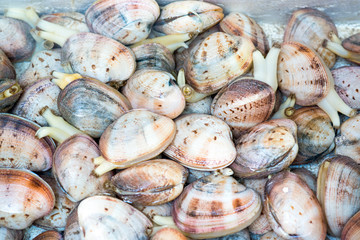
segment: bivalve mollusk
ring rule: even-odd
[[[341,234],[341,240],[356,240],[360,238],[360,229],[359,225],[360,219],[360,211],[359,211],[351,218],[349,220],[344,227]]]
[[[56,231],[52,230],[48,231],[47,231],[40,234],[33,239],[34,240],[63,240],[62,234]]]
[[[11,79],[16,79],[16,74],[15,69],[11,62],[4,52],[0,49],[0,79],[4,78]]]
[[[3,227],[0,227],[0,239],[7,240],[23,240],[23,235],[24,235],[22,230],[15,230]]]
[[[85,15],[81,13],[77,12],[56,12],[58,13],[54,13],[42,16],[41,18],[45,20],[65,27],[71,29],[75,30],[79,32],[89,32],[89,29],[85,21]]]
[[[19,84],[18,84],[16,80],[8,79],[7,78],[3,79],[0,78],[0,112],[6,112],[10,110],[18,100],[21,95],[23,91]]]
[[[297,174],[308,186],[315,194],[317,190],[317,179],[315,175],[309,170],[303,167],[299,167],[301,168],[297,168],[291,169],[291,172]]]

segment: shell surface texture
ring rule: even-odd
[[[11,62],[4,52],[0,49],[0,79],[5,78],[11,79],[15,79],[16,78],[16,74],[15,69]]]
[[[58,13],[55,13],[42,16],[42,19],[65,27],[69,29],[71,29],[75,30],[79,32],[89,32],[89,29],[85,21],[85,15],[78,12],[62,12]]]

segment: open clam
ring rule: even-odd
[[[0,112],[6,112],[10,110],[17,101],[23,92],[22,89],[16,80],[8,79],[1,79],[0,77]]]

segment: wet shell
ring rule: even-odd
[[[65,43],[62,49],[62,57],[61,55],[62,64],[66,65],[70,65],[73,71],[78,73],[81,75],[94,78],[106,83],[109,82],[115,82],[120,83],[129,78],[134,73],[136,66],[135,57],[132,51],[120,43],[114,40],[97,34],[89,33],[80,33],[70,37]]]
[[[0,227],[0,239],[5,240],[22,240],[23,238],[23,231],[19,230],[15,230],[6,228],[4,227]]]
[[[110,180],[112,173],[110,172],[98,177],[93,174],[93,170],[96,169],[92,159],[100,155],[101,154],[97,144],[93,139],[86,135],[74,135],[66,140],[60,145],[57,148],[53,157],[53,173],[58,183],[72,201],[77,202],[87,197],[96,195],[101,193],[105,193],[104,184],[105,182]]]
[[[48,184],[35,174],[27,170],[9,169],[0,169],[0,226],[4,226],[13,229],[20,230],[29,227],[32,223],[35,220],[50,213],[54,206],[55,202],[55,197],[52,190]]]
[[[0,79],[6,78],[9,79],[16,79],[16,74],[15,69],[11,62],[3,51],[0,48]]]
[[[30,35],[30,31],[31,27],[23,21],[5,17],[0,16],[0,48],[4,52],[11,62],[15,62],[24,61],[30,58],[35,48],[36,43],[32,36]]]
[[[52,110],[55,114],[60,115],[57,105],[57,99],[60,92],[60,88],[55,84],[51,82],[49,78],[45,78],[36,82],[24,89],[23,93],[18,101],[11,111],[14,114],[23,117],[32,121],[42,126],[48,125],[45,119],[39,112],[46,106]]]
[[[317,187],[317,179],[315,175],[312,172],[305,168],[295,168],[297,169],[293,169],[290,171],[298,175],[308,186],[314,193],[316,193]]]
[[[211,27],[215,25],[224,17],[223,10],[221,7],[206,2],[198,1],[178,1],[169,4],[162,8],[161,14],[157,22],[155,23],[154,28],[155,30],[168,34],[193,33],[200,33]]]
[[[211,113],[211,104],[213,100],[214,99],[210,96],[207,97],[194,103],[188,102],[187,101],[184,111],[181,113],[184,114],[197,113],[201,114],[205,114],[210,115]]]
[[[175,136],[175,131],[176,125],[171,119],[145,110],[133,110],[126,113],[114,122],[105,130],[100,139],[99,145],[102,154],[105,159],[115,164],[125,166],[130,166],[145,160],[151,159],[161,153],[171,143]]]
[[[237,176],[244,178],[252,177],[257,178],[263,177],[280,171],[288,167],[292,163],[296,156],[298,151],[298,146],[296,132],[296,125],[292,120],[286,119],[277,119],[275,120],[271,120],[257,125],[249,130],[250,131],[240,137],[236,146],[237,154],[235,161],[231,166]]]
[[[64,119],[77,128],[87,134],[95,138],[99,138],[106,128],[123,114],[131,109],[131,106],[127,98],[125,97],[119,92],[113,88],[95,79],[89,78],[80,78],[68,84],[61,92],[58,97],[57,102],[59,111]]]
[[[63,238],[61,234],[59,232],[55,231],[47,231],[43,233],[42,233],[33,239],[34,240],[62,240]]]
[[[130,203],[134,203],[144,205],[158,205],[174,200],[182,191],[188,174],[188,170],[176,162],[164,159],[159,160],[152,160],[141,163],[126,169],[113,176],[111,180],[112,184],[116,187],[116,191],[123,201]]]
[[[329,229],[328,230],[331,235],[338,237],[340,237],[342,229],[343,229],[347,221],[356,213],[360,210],[360,166],[350,158],[345,156],[337,155],[324,161],[321,165],[318,175],[317,195],[326,217]]]
[[[134,0],[130,1],[124,0],[101,0],[93,3],[88,9],[85,14],[87,23],[91,31],[114,39],[124,44],[132,44],[140,41],[146,39],[149,34],[154,23],[160,14],[159,6],[155,0]]]
[[[299,148],[299,151],[293,164],[301,164],[308,163],[329,152],[333,150],[334,144],[335,132],[330,119],[324,111],[317,107],[302,107],[304,108],[297,109],[290,119],[291,119],[296,123],[297,127],[297,136]]]
[[[359,226],[360,218],[360,211],[354,215],[346,224],[343,229],[341,235],[341,239],[344,240],[355,240],[360,239],[360,230]]]
[[[265,34],[263,30],[253,19],[248,16],[244,14],[235,12],[232,12],[226,16],[219,24],[222,31],[232,35],[245,37],[251,40],[256,48],[265,56],[269,50],[269,46],[268,41]]]
[[[325,39],[329,39],[329,33],[334,32],[337,36],[337,30],[335,25],[329,17],[322,12],[318,10],[309,8],[304,8],[293,12],[291,17],[285,30],[284,37],[284,42],[294,41],[302,43],[309,46],[318,52],[321,57],[329,68],[332,68],[335,63],[336,59],[336,55],[329,50],[323,47],[322,44]]]
[[[315,195],[307,185],[296,174],[285,171],[275,175],[267,182],[265,190],[265,209],[271,226],[276,234],[286,239],[324,240],[326,236],[326,225],[324,216],[320,205]]]
[[[184,64],[186,76],[186,80],[197,92],[204,93],[214,93],[232,80],[247,72],[251,66],[252,60],[252,54],[254,47],[251,41],[245,38],[233,36],[222,32],[218,32],[210,35],[190,52],[190,56]]]
[[[296,99],[296,103],[302,106],[308,106],[315,105],[327,96],[333,84],[328,77],[331,73],[330,72],[321,59],[315,52],[308,47],[300,43],[294,42],[288,42],[282,44],[279,57],[278,70],[279,89],[288,97],[291,93],[295,94]]]
[[[224,168],[232,163],[235,159],[236,153],[230,129],[226,123],[214,116],[202,114],[189,114],[178,118],[175,120],[177,131],[174,141],[170,145],[163,153],[172,159],[178,161],[183,165],[189,168],[200,170],[212,170]]]
[[[231,176],[225,176],[221,175],[210,175],[202,178],[194,182],[187,186],[179,197],[174,201],[173,215],[174,221],[178,228],[190,238],[199,239],[213,238],[223,236],[237,232],[245,228],[253,222],[259,215],[261,211],[261,201],[260,197],[255,191],[240,184]]]
[[[136,73],[128,80],[126,86],[123,88],[122,92],[129,100],[133,108],[143,108],[148,110],[168,117],[173,119],[180,115],[183,111],[185,107],[185,99],[179,87],[175,84],[176,79],[171,74],[167,72],[156,70],[145,69],[134,72]]]
[[[51,168],[52,164],[52,156],[55,150],[55,143],[48,137],[40,139],[34,136],[39,127],[39,126],[30,121],[11,114],[0,114],[0,149],[1,147],[0,156],[0,167],[25,168],[34,171],[45,171]]]
[[[89,29],[85,21],[85,15],[77,12],[64,12],[60,13],[54,13],[42,16],[41,18],[47,21],[66,27],[66,28],[75,30],[79,32],[89,32]]]
[[[52,71],[63,72],[64,70],[61,64],[61,49],[55,49],[53,50],[47,50],[41,51],[35,54],[32,58],[28,68],[25,71],[19,78],[19,84],[23,87],[29,86],[38,81],[45,78],[50,78]]]
[[[360,67],[356,66],[350,66],[348,67],[343,67],[332,70],[331,72],[334,79],[335,86],[335,90],[343,101],[349,106],[356,109],[360,109]]]
[[[151,221],[139,211],[130,205],[118,199],[106,196],[93,196],[95,197],[90,197],[82,201],[68,219],[67,226],[65,232],[65,239],[84,239],[85,235],[87,239],[108,239],[121,240],[119,239],[128,240],[143,240],[148,239],[146,232],[147,229],[152,227]]]
[[[212,102],[211,111],[212,115],[218,117],[226,122],[231,127],[234,137],[237,138],[246,130],[258,124],[267,120],[270,116],[274,108],[275,102],[275,94],[271,86],[267,84],[257,80],[249,78],[241,78],[233,81],[219,91]]]
[[[168,227],[160,230],[150,239],[153,240],[170,240],[168,239],[177,240],[187,240],[187,239],[179,230],[172,228]]]
[[[23,92],[16,80],[8,79],[0,79],[0,112],[6,112],[10,110],[17,101]]]
[[[342,46],[346,49],[353,52],[358,53],[360,53],[360,32],[349,37],[342,41]]]

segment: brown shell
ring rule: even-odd
[[[353,217],[349,219],[349,220],[344,227],[341,234],[341,239],[344,240],[356,240],[360,239],[360,228],[359,224],[360,220],[360,211],[358,211]]]
[[[342,46],[346,49],[352,52],[359,53],[360,53],[360,32],[349,37],[342,41]]]
[[[4,52],[0,49],[0,79],[6,78],[9,79],[16,79],[16,74],[15,69],[11,62]]]
[[[300,42],[313,48],[321,57],[329,68],[332,68],[335,63],[336,59],[336,55],[329,50],[323,47],[322,44],[325,39],[329,39],[329,35],[331,31],[337,35],[337,30],[335,25],[331,19],[324,13],[316,9],[308,8],[303,8],[293,12],[291,17],[285,30],[284,37],[284,42],[294,41],[296,42]]]
[[[219,91],[218,93],[214,98],[211,108],[211,114],[223,120],[231,127],[234,137],[237,138],[246,130],[268,119],[273,111],[275,103],[275,94],[272,88],[267,84],[254,79],[245,78],[241,78],[233,81]]]
[[[85,15],[81,13],[77,12],[61,12],[59,13],[54,13],[42,16],[41,18],[45,20],[65,27],[69,29],[72,29],[79,32],[89,32],[89,29],[85,21]]]
[[[335,86],[335,90],[343,101],[349,106],[356,109],[360,109],[360,66],[347,66],[332,70],[331,72],[334,79]]]
[[[312,49],[298,42],[287,42],[282,44],[278,64],[278,75],[279,89],[287,96],[294,93],[296,98],[296,103],[302,106],[306,106],[315,105],[327,96],[334,84],[329,78],[331,73],[322,60]]]
[[[45,232],[44,232],[34,238],[33,240],[63,240],[63,238],[61,234],[59,232],[55,231],[47,231]]]
[[[5,240],[23,240],[23,235],[24,235],[22,230],[15,230],[3,227],[0,227],[0,239]]]

